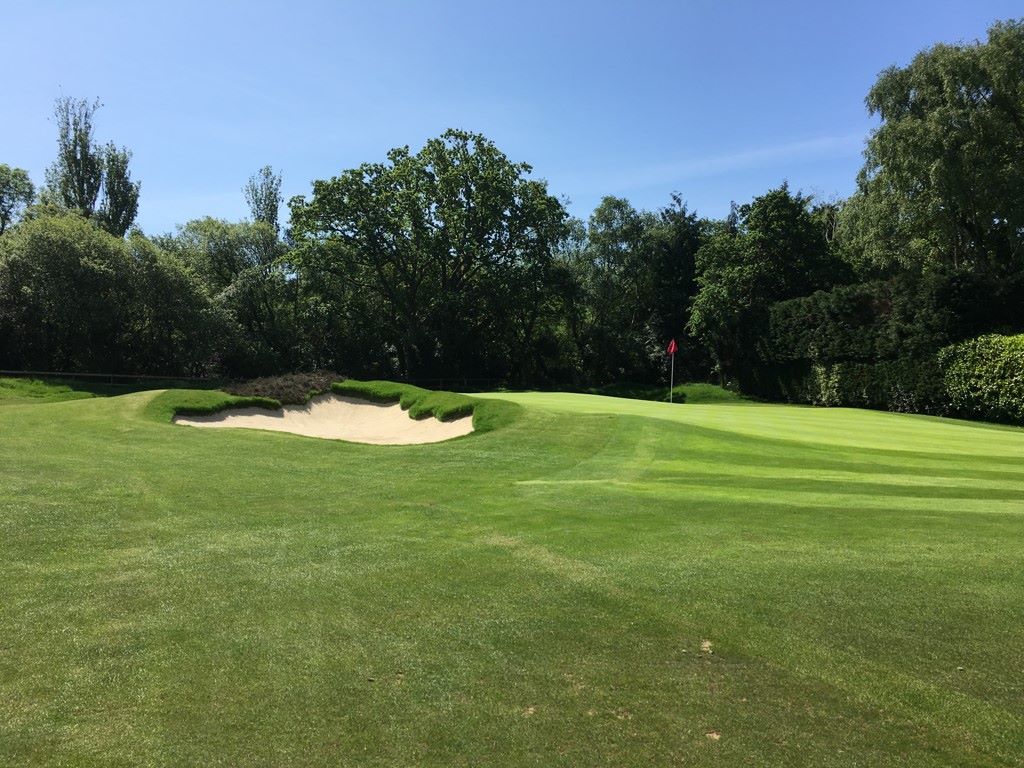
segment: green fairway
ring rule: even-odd
[[[137,393],[118,397],[2,407],[0,415],[0,765],[739,766],[1009,766],[1024,763],[1024,429],[849,409],[817,409],[733,401],[680,405],[584,395],[535,393],[490,395],[493,430],[426,446],[366,446],[246,430],[202,430],[168,424],[167,403],[212,396]]]

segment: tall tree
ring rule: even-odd
[[[785,184],[737,210],[737,221],[721,223],[697,253],[698,292],[693,302],[689,326],[692,333],[706,345],[723,377],[750,375],[759,360],[758,344],[767,332],[768,312],[771,303],[804,295],[833,284],[837,272],[828,244],[823,218],[811,212],[810,197],[792,193]]]
[[[486,136],[452,129],[430,141],[415,155],[406,147],[391,150],[385,163],[368,163],[328,181],[315,181],[312,200],[297,196],[291,200],[293,231],[299,245],[295,258],[304,277],[315,282],[335,281],[372,294],[378,299],[379,321],[386,340],[397,352],[400,372],[411,376],[504,374],[530,351],[536,334],[536,320],[554,247],[563,235],[566,215],[562,204],[547,192],[546,183],[527,178],[530,166],[509,161]]]
[[[140,182],[132,182],[128,166],[131,156],[131,152],[124,148],[118,148],[112,143],[108,143],[104,150],[104,168],[103,199],[96,219],[107,231],[116,236],[121,237],[125,235],[133,223],[137,214],[140,189]]]
[[[940,44],[918,54],[908,66],[887,68],[880,76],[866,99],[870,112],[882,119],[868,143],[857,194],[844,212],[844,222],[858,246],[857,255],[865,268],[913,267],[918,269],[939,266],[1001,269],[1019,266],[1024,257],[1024,21],[1010,21],[992,25],[986,42],[968,45]]]
[[[280,173],[275,173],[272,167],[268,165],[260,169],[257,173],[250,177],[243,190],[253,221],[262,222],[272,227],[275,232],[279,232],[279,209],[282,202],[281,189],[282,179]]]
[[[54,114],[58,137],[58,155],[56,161],[46,172],[48,193],[56,203],[87,216],[93,215],[102,185],[104,168],[104,157],[102,148],[95,143],[93,136],[93,120],[95,112],[101,105],[98,100],[91,103],[83,99],[61,97],[56,100]]]
[[[585,284],[591,309],[583,343],[583,358],[592,378],[601,383],[641,377],[649,346],[654,340],[649,335],[651,275],[647,258],[647,237],[653,216],[636,210],[626,199],[606,196],[589,217],[585,253],[589,269]]]
[[[697,290],[696,277],[696,254],[707,238],[708,222],[689,210],[679,194],[673,194],[671,203],[659,211],[657,219],[653,221],[647,237],[648,263],[651,274],[652,315],[651,320],[653,335],[659,343],[658,356],[669,338],[677,338],[681,348],[677,366],[681,364],[685,367],[677,372],[696,377],[706,374],[707,361],[687,336],[686,325],[689,318],[689,307]]]
[[[57,98],[54,114],[58,129],[58,158],[46,172],[46,187],[43,194],[44,202],[50,202],[96,220],[104,229],[118,237],[123,237],[133,224],[138,208],[140,184],[132,181],[128,168],[132,153],[111,143],[101,146],[94,139],[94,116],[101,103],[66,97]]]
[[[0,164],[0,235],[5,231],[24,208],[31,204],[34,197],[34,187],[26,171],[19,168],[13,168],[5,164]]]
[[[233,363],[241,374],[280,372],[299,365],[296,336],[293,321],[292,303],[289,298],[294,290],[294,281],[288,280],[279,258],[284,248],[271,227],[263,222],[229,222],[208,217],[190,222],[179,228],[177,234],[157,239],[159,246],[190,268],[199,278],[211,298],[234,318],[245,343]]]

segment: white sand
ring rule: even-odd
[[[173,417],[174,423],[207,428],[246,428],[288,432],[301,435],[363,443],[397,445],[433,443],[468,434],[473,430],[471,416],[443,422],[435,418],[413,419],[397,403],[383,404],[332,394],[325,394],[313,398],[305,405],[288,405],[278,412],[254,407],[230,409],[207,415]]]

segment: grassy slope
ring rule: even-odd
[[[526,406],[497,431],[430,446],[374,447],[243,430],[191,430],[164,424],[148,393],[38,407],[11,404],[0,417],[0,764],[37,765],[758,765],[1013,765],[1024,759],[1024,575],[1024,431],[923,417],[762,405],[670,405],[574,395],[506,395]]]
[[[678,404],[689,403],[745,402],[746,398],[734,392],[710,383],[683,383],[672,387],[673,401]],[[636,385],[612,385],[589,391],[589,394],[635,399],[669,402],[668,388],[664,386]]]
[[[332,390],[337,394],[381,402],[399,402],[412,418],[418,419],[432,417],[445,421],[472,415],[474,431],[485,432],[508,425],[515,419],[519,409],[505,401],[483,400],[462,394],[443,391],[433,391],[407,384],[384,381],[362,381],[350,379],[332,384]]]
[[[34,379],[0,377],[0,406],[13,404],[59,402],[68,400],[85,399],[97,396],[91,391],[83,390],[73,382],[69,383],[62,383],[50,382]]]

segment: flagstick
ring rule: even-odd
[[[674,377],[674,352],[671,356],[670,390],[670,405],[673,401]]]

